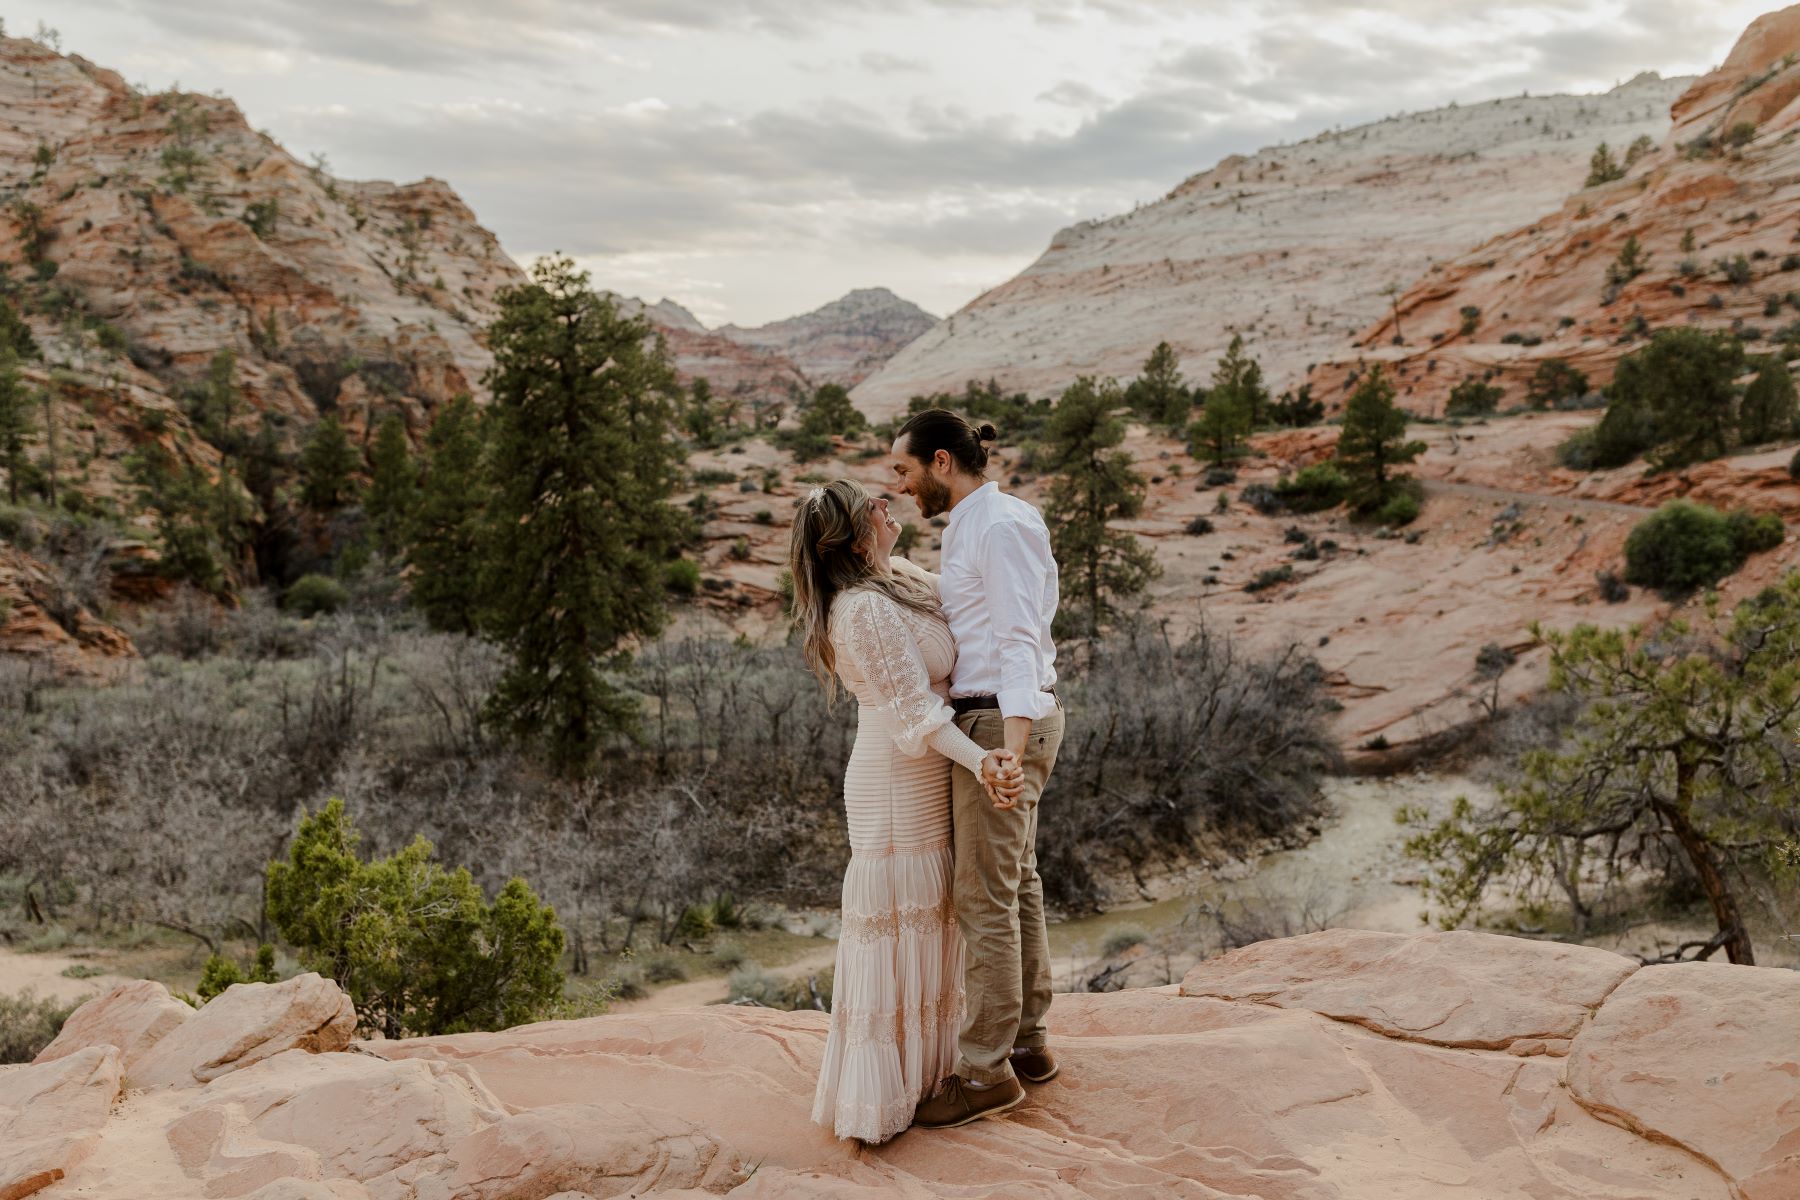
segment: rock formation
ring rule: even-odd
[[[148,1054],[180,1038],[182,1060],[208,1059],[215,1070],[170,1087],[137,1077],[144,1039],[172,1002],[153,983],[93,1000],[35,1066],[0,1069],[0,1198],[80,1196],[95,1200],[251,1197],[267,1200],[596,1200],[603,1197],[1176,1196],[1273,1200],[1438,1200],[1449,1195],[1546,1200],[1781,1200],[1800,1192],[1800,973],[1706,963],[1646,967],[1604,950],[1470,932],[1398,934],[1335,930],[1255,944],[1197,965],[1179,987],[1057,997],[1049,1021],[1065,1071],[1011,1116],[941,1133],[909,1132],[878,1148],[838,1141],[807,1120],[827,1016],[731,1006],[548,1023],[494,1033],[400,1041],[319,1040],[301,995],[332,1008],[324,981],[239,985],[164,1033]]]
[[[1065,228],[1026,271],[966,305],[893,358],[854,390],[858,405],[877,418],[902,410],[912,394],[961,390],[966,380],[996,377],[1006,389],[1053,395],[1080,373],[1131,379],[1159,339],[1172,343],[1189,377],[1203,382],[1235,331],[1244,334],[1277,392],[1305,380],[1307,366],[1341,353],[1352,337],[1389,306],[1386,287],[1407,285],[1432,263],[1539,216],[1581,185],[1593,147],[1602,140],[1622,148],[1641,135],[1659,138],[1670,128],[1666,109],[1688,82],[1645,75],[1602,95],[1521,97],[1415,113],[1227,159],[1180,184],[1164,199],[1126,214]]]
[[[1619,358],[1637,348],[1646,330],[1682,325],[1753,330],[1752,352],[1772,350],[1771,334],[1800,318],[1800,258],[1793,228],[1800,219],[1800,146],[1792,137],[1800,123],[1800,5],[1762,16],[1747,29],[1723,64],[1676,96],[1661,143],[1616,180],[1579,190],[1531,215],[1528,223],[1434,265],[1357,337],[1356,347],[1321,356],[1316,395],[1340,399],[1349,373],[1361,361],[1390,363],[1402,382],[1402,402],[1420,413],[1440,412],[1449,388],[1467,374],[1488,373],[1520,404],[1531,375],[1546,358],[1563,358],[1585,372],[1595,387],[1608,381]],[[1642,271],[1610,288],[1608,272],[1632,238],[1645,258]],[[1615,153],[1626,148],[1609,136]]]
[[[758,327],[722,326],[715,332],[741,345],[770,349],[790,359],[814,384],[833,383],[848,387],[856,385],[935,325],[938,319],[885,288],[857,289],[811,312]]]

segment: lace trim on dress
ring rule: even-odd
[[[833,1022],[843,1029],[846,1046],[852,1048],[868,1044],[896,1045],[903,1041],[927,1044],[946,1028],[960,1029],[967,996],[960,985],[953,985],[938,996],[902,1011],[886,1010],[833,1013]]]
[[[926,735],[951,721],[953,711],[930,686],[929,674],[914,631],[906,622],[899,605],[886,597],[870,591],[856,591],[843,598],[840,629],[843,646],[859,674],[873,688],[901,726],[893,738],[902,752],[915,757],[924,752]]]
[[[864,944],[881,940],[898,938],[903,930],[923,935],[941,933],[958,922],[953,900],[948,896],[935,905],[901,907],[874,914],[843,913],[840,940],[854,939]]]

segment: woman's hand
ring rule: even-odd
[[[1024,789],[1023,772],[1012,751],[1002,748],[987,751],[981,765],[981,778],[984,788],[997,809],[1013,809]]]

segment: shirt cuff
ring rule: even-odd
[[[1055,708],[1055,699],[1050,693],[1039,690],[1023,689],[1006,689],[998,692],[996,697],[1003,718],[1024,717],[1037,720],[1049,715]]]

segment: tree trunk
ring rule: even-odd
[[[1658,811],[1669,823],[1695,870],[1714,913],[1718,930],[1729,933],[1724,944],[1731,964],[1754,965],[1753,949],[1736,902],[1713,854],[1712,847],[1688,819],[1695,769],[1691,764],[1678,763],[1675,804],[1657,803]]]

